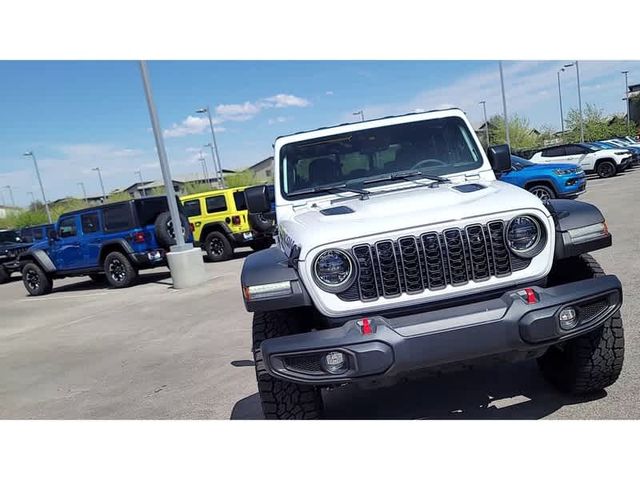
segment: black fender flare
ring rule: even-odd
[[[555,236],[556,240],[555,251],[555,259],[567,258],[608,247],[612,245],[612,238],[611,234],[607,232],[599,237],[594,239],[578,243],[573,240],[568,232],[575,229],[605,222],[605,218],[597,207],[589,203],[575,200],[559,199],[556,199],[547,201],[547,207],[553,217],[556,229]]]
[[[312,301],[295,268],[289,265],[289,259],[279,248],[270,248],[249,255],[245,260],[241,274],[241,283],[246,310],[250,312],[281,310],[312,305]],[[290,281],[291,291],[280,296],[255,299],[249,298],[247,287]]]
[[[127,255],[131,257],[135,252],[131,246],[125,239],[120,238],[106,241],[102,243],[98,257],[101,264],[105,260],[107,250],[114,251],[113,247],[116,246],[123,250]]]
[[[232,239],[232,232],[226,223],[221,221],[216,222],[208,222],[203,225],[201,231],[200,237],[198,240],[203,244],[207,234],[208,235],[212,231],[220,231],[226,235],[230,239]]]
[[[28,250],[19,256],[18,259],[22,265],[23,264],[29,261],[33,261],[41,268],[47,273],[55,273],[57,269],[54,263],[49,256],[44,250],[38,249],[34,249],[32,250]]]

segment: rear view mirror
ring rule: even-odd
[[[259,214],[269,212],[271,209],[271,204],[266,184],[264,185],[250,187],[245,189],[245,196],[248,212],[254,214]]]
[[[503,145],[493,146],[488,149],[488,157],[492,168],[495,172],[499,174],[509,171],[511,168],[511,154],[509,145],[505,144]]]

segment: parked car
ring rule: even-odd
[[[612,177],[617,173],[622,171],[628,166],[631,156],[629,152],[625,150],[608,150],[596,147],[592,145],[580,143],[548,147],[537,151],[529,160],[535,163],[570,163],[581,166],[585,172],[590,173],[594,172],[602,178]]]
[[[615,383],[622,369],[624,350],[623,328],[620,312],[623,286],[615,276],[606,274],[588,252],[611,246],[611,236],[597,207],[577,200],[555,199],[544,203],[526,190],[495,179],[512,168],[508,145],[490,147],[486,153],[461,109],[448,109],[354,123],[277,137],[274,145],[277,247],[248,255],[242,268],[241,287],[247,311],[254,312],[252,335],[257,387],[266,418],[319,418],[323,411],[322,389],[351,384],[375,387],[423,373],[439,373],[488,361],[495,363],[537,358],[542,374],[558,388],[578,395],[598,391]],[[245,191],[250,213],[270,212],[268,189],[261,185]]]
[[[629,167],[636,165],[640,163],[640,147],[635,147],[626,145],[628,146],[624,146],[624,150],[628,151],[631,155],[631,159],[629,163]],[[618,144],[607,141],[597,141],[593,142],[588,143],[598,148],[609,150],[621,150],[621,148]]]
[[[573,164],[554,163],[548,164],[537,164],[512,154],[511,159],[511,170],[501,175],[500,180],[520,187],[525,189],[544,201],[556,198],[574,198],[586,191],[586,175],[580,166]]]
[[[185,212],[193,229],[195,244],[200,246],[205,251],[207,260],[214,262],[227,260],[232,258],[235,248],[247,246],[257,251],[271,246],[274,242],[271,237],[253,229],[249,222],[244,193],[245,187],[210,191],[183,196],[181,200]]]
[[[54,278],[87,275],[95,281],[107,280],[112,287],[121,288],[133,285],[137,279],[139,270],[166,265],[166,253],[175,242],[174,233],[166,196],[144,198],[97,206],[63,214],[58,220],[46,239],[32,245],[19,259],[23,266],[22,271],[23,283],[28,293],[33,296],[51,293]],[[191,236],[186,216],[181,214],[183,231],[189,241]]]
[[[20,254],[28,249],[29,245],[24,242],[18,230],[0,230],[0,284],[5,283],[9,280],[12,274],[20,271],[21,265],[18,259]]]
[[[48,233],[54,229],[54,224],[44,224],[24,228],[20,229],[20,235],[23,242],[27,243],[31,243],[46,239],[48,238]]]

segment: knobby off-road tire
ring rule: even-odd
[[[301,332],[300,324],[290,312],[258,312],[254,314],[253,327],[253,351],[258,388],[263,411],[266,419],[317,419],[322,417],[323,406],[320,388],[288,382],[276,379],[267,373],[260,348],[262,341],[267,339]]]
[[[543,356],[538,359],[538,364],[544,377],[561,391],[577,394],[582,394],[599,391],[615,383],[621,373],[624,357],[624,335],[621,314],[618,312],[612,316],[601,326],[579,337],[570,340],[561,345],[551,347]],[[563,267],[564,272],[572,272],[576,280],[603,276],[604,272],[595,259],[589,255],[582,255],[564,262]]]
[[[51,278],[36,264],[32,262],[29,262],[23,267],[22,274],[23,283],[30,296],[38,296],[48,294],[51,292],[53,287]]]
[[[232,258],[234,249],[224,233],[215,231],[208,234],[205,239],[204,247],[206,254],[206,259],[212,262],[216,262],[228,260]]]
[[[127,256],[123,253],[118,251],[113,251],[106,256],[104,263],[104,270],[108,283],[114,288],[125,288],[134,284],[138,277],[138,273]]]

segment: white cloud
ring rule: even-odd
[[[188,117],[178,124],[174,123],[170,128],[164,130],[164,136],[167,138],[173,138],[196,134],[200,134],[206,131],[210,128],[209,125],[208,118],[204,117],[197,117],[189,115]],[[213,118],[212,121],[214,125],[214,129],[216,132],[220,132],[224,131],[224,127],[219,126],[222,122],[222,120],[218,118]]]
[[[261,105],[247,101],[241,104],[222,104],[217,106],[215,110],[218,115],[225,120],[236,121],[243,121],[251,119],[261,111]]]
[[[303,98],[288,94],[278,94],[267,98],[263,101],[265,108],[273,107],[277,108],[294,107],[306,107],[310,105],[309,101]]]
[[[334,92],[330,90],[326,91],[325,94],[326,96],[330,96],[334,95]]]
[[[268,119],[268,122],[266,122],[270,125],[278,124],[279,123],[283,123],[289,120],[289,117],[279,116],[277,117]]]

